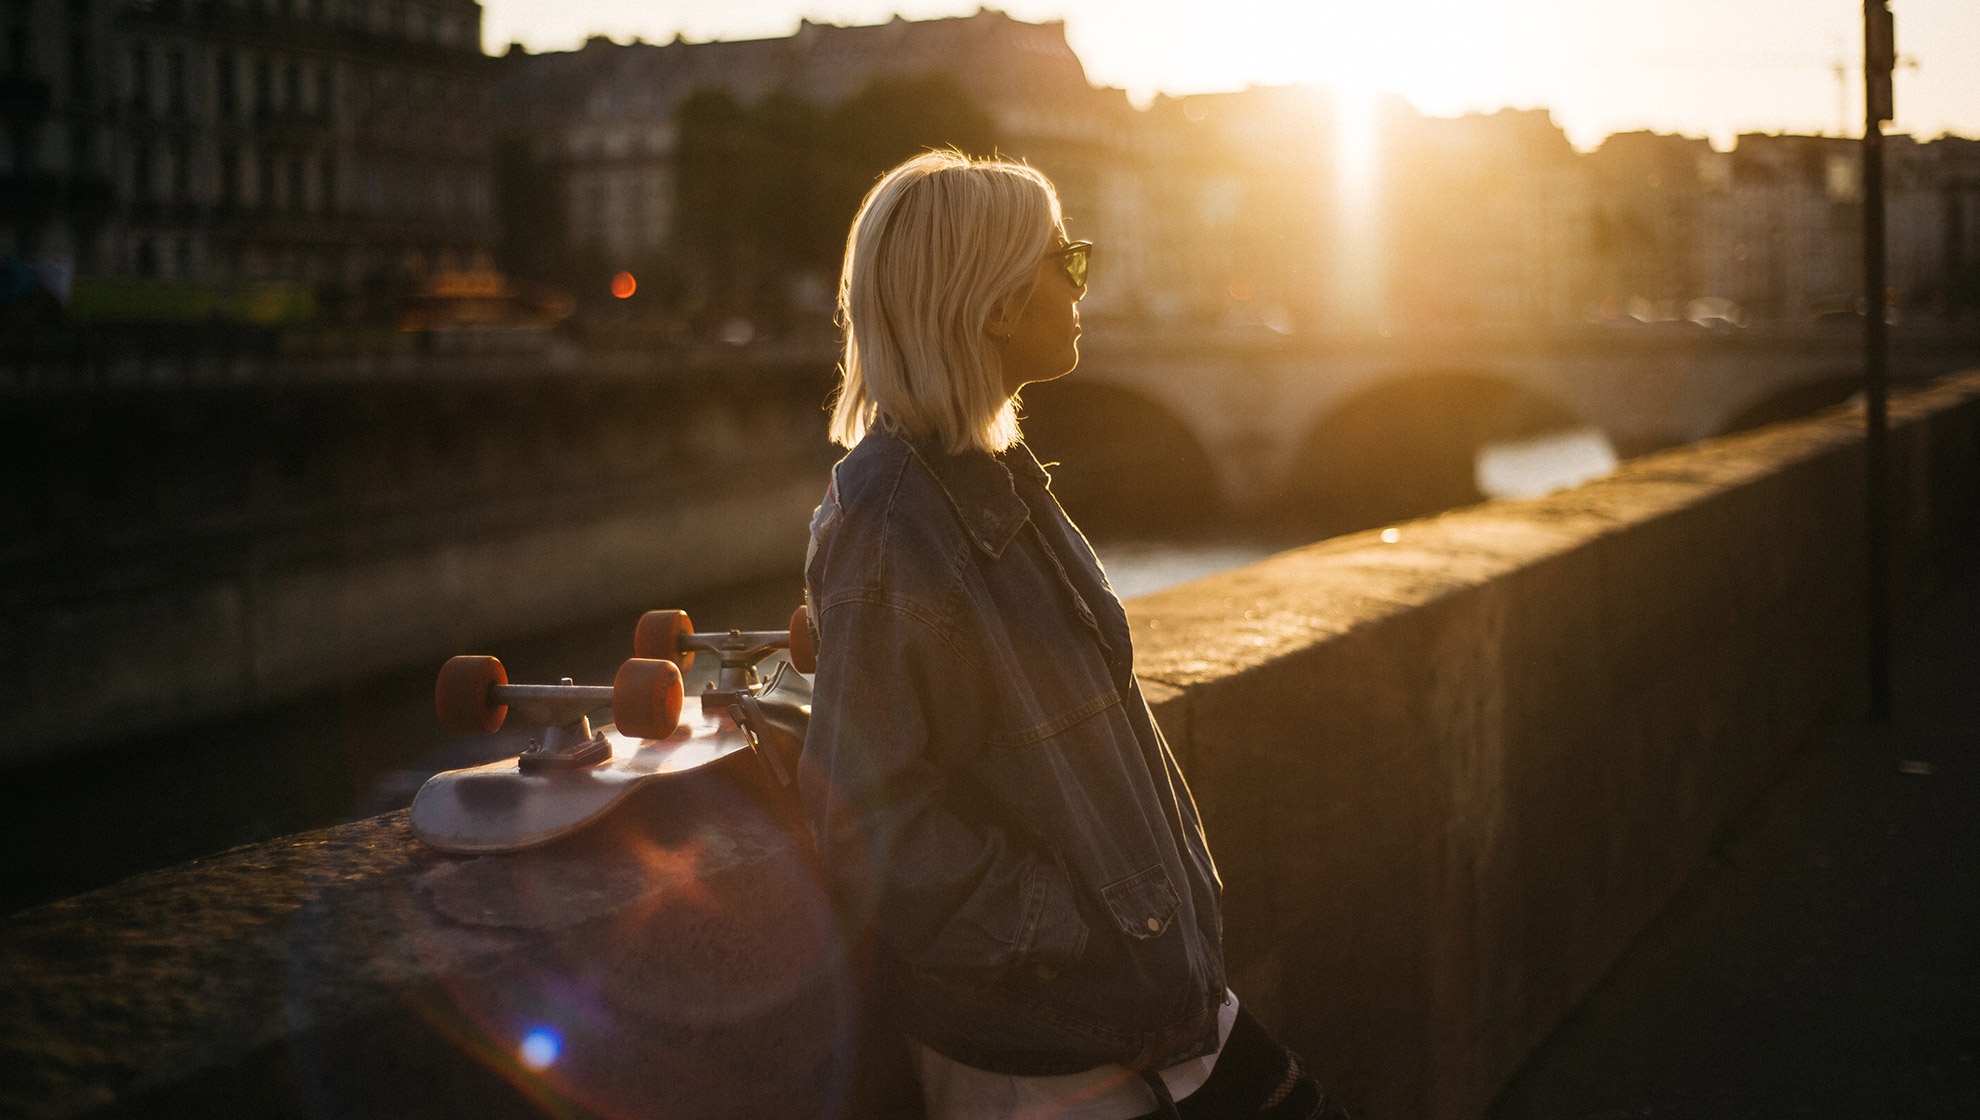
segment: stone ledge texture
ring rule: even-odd
[[[1478,507],[1308,547],[1129,604],[1148,693],[1192,780],[1226,883],[1233,987],[1363,1115],[1473,1118],[1698,865],[1726,820],[1761,791],[1816,723],[1852,718],[1862,708],[1862,416],[1847,410],[1635,460],[1611,477],[1543,499]],[[858,1063],[888,1047],[856,1041],[858,966],[798,845],[737,774],[657,790],[606,828],[536,854],[458,859],[423,850],[399,813],[237,850],[0,919],[0,1112],[25,1117],[158,1115],[787,1117],[898,1114],[897,1082]],[[1951,377],[1892,402],[1896,586],[1923,588],[1980,544],[1980,372]]]

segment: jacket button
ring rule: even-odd
[[[1161,928],[1161,924],[1157,918],[1149,917],[1146,921],[1147,928],[1152,932],[1159,932]]]

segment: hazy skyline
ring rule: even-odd
[[[1381,4],[1315,0],[1013,0],[992,6],[1025,20],[1065,19],[1068,38],[1094,83],[1125,88],[1139,103],[1159,92],[1192,93],[1296,82],[1344,83],[1400,92],[1425,113],[1443,115],[1508,106],[1549,108],[1578,145],[1590,148],[1611,132],[1642,128],[1709,136],[1723,148],[1744,131],[1861,134],[1860,1],[1852,0],[1669,0],[1600,7],[1578,0],[1386,0]],[[791,34],[802,17],[837,23],[882,23],[896,13],[918,19],[971,14],[981,5],[968,0],[484,0],[484,41],[492,53],[517,40],[532,50],[570,49],[592,34],[648,41],[763,38]],[[1898,72],[1896,132],[1980,136],[1980,4],[1970,0],[1901,0],[1895,4],[1901,54],[1914,63]],[[1850,68],[1842,85],[1834,71],[1838,61]]]

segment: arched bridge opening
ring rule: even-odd
[[[1485,498],[1478,485],[1478,459],[1481,448],[1585,427],[1585,422],[1561,403],[1493,375],[1472,373],[1428,373],[1383,382],[1343,401],[1311,428],[1294,453],[1278,515],[1286,524],[1318,536],[1354,531],[1479,502]]]
[[[1747,404],[1723,420],[1714,431],[1715,435],[1731,434],[1801,417],[1846,401],[1863,389],[1864,383],[1861,371],[1835,371],[1817,380],[1794,385]]]
[[[1195,435],[1171,410],[1132,390],[1069,379],[1029,386],[1023,394],[1023,428],[1027,444],[1051,472],[1054,492],[1076,522],[1090,535],[1177,537],[1220,524],[1225,515],[1213,462]]]

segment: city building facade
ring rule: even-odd
[[[887,81],[940,76],[988,122],[988,148],[1039,166],[1058,183],[1074,235],[1100,243],[1088,314],[1129,318],[1154,329],[1385,330],[1693,320],[1716,325],[1807,321],[1862,312],[1859,142],[1841,137],[1744,135],[1724,153],[1701,139],[1633,131],[1578,153],[1543,109],[1428,119],[1400,100],[1305,86],[1129,101],[1124,91],[1091,85],[1059,22],[1029,23],[986,8],[966,17],[846,27],[803,20],[792,36],[732,42],[615,43],[600,36],[571,51],[484,56],[476,0],[0,0],[0,259],[55,291],[76,277],[218,287],[286,282],[373,316],[439,275],[492,277],[495,253],[530,238],[539,257],[583,258],[599,273],[681,259],[725,198],[686,211],[684,112],[713,91],[737,112],[831,112]],[[1980,314],[1980,140],[1887,138],[1890,304],[1901,317]],[[783,302],[815,319],[831,305],[833,246],[811,246]]]
[[[7,0],[7,207],[0,249],[10,255],[65,262],[79,275],[204,284],[289,280],[329,295],[354,295],[415,281],[431,270],[466,267],[488,255],[494,238],[491,138],[493,66],[480,50],[480,7],[474,0]]]

